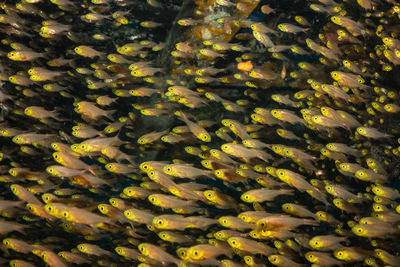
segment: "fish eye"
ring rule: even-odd
[[[47,208],[48,211],[52,211],[54,209],[50,206],[48,207]]]

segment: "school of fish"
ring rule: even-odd
[[[400,75],[400,2],[395,0],[4,0],[0,6],[0,266],[22,267],[43,266],[188,266],[279,266],[286,267],[309,266],[400,266]]]

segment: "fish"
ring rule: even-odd
[[[310,219],[301,219],[283,215],[280,215],[276,216],[268,216],[257,221],[257,226],[260,230],[261,229],[265,228],[269,230],[290,230],[300,225],[317,225],[319,224],[315,221]]]
[[[268,259],[273,265],[278,266],[300,266],[300,264],[294,261],[293,261],[289,258],[282,255],[273,254],[269,256],[268,255]]]
[[[340,242],[344,242],[348,239],[345,237],[339,237],[332,235],[323,235],[325,236],[320,235],[322,236],[316,236],[311,239],[310,239],[309,243],[312,248],[318,250],[322,251],[331,250],[335,250],[335,248],[340,247],[341,247]]]
[[[16,231],[21,233],[24,234],[26,234],[25,233],[24,229],[29,227],[28,226],[16,223],[11,223],[4,220],[1,220],[0,223],[0,232],[2,235],[6,235],[10,232]]]
[[[10,262],[10,266],[21,267],[34,267],[35,265],[29,262],[22,260],[11,260]]]
[[[168,253],[166,252],[161,248],[155,245],[148,243],[141,243],[138,247],[139,251],[144,255],[150,258],[158,261],[163,264],[173,263],[174,264],[179,265],[180,260],[174,257]]]
[[[232,266],[289,266],[398,265],[396,237],[399,232],[400,209],[396,167],[399,155],[398,122],[399,100],[397,72],[400,61],[400,44],[397,21],[400,11],[397,1],[332,1],[250,1],[246,0],[166,1],[93,0],[79,3],[69,0],[25,0],[20,3],[1,3],[0,32],[5,36],[2,40],[0,72],[0,130],[2,149],[0,155],[0,179],[2,188],[0,200],[0,230],[5,251],[1,257],[0,264],[65,266],[77,264],[107,266],[127,265]]]
[[[316,264],[320,264],[326,266],[331,266],[343,264],[339,261],[332,257],[330,253],[313,251],[310,251],[305,254],[306,259],[310,262]]]
[[[90,263],[90,260],[83,256],[77,253],[75,253],[67,251],[61,251],[56,254],[61,257],[66,261],[70,263],[81,264],[86,264]]]
[[[317,219],[317,215],[316,215],[310,211],[300,205],[299,205],[292,203],[286,203],[282,205],[282,210],[292,215],[293,215],[304,218],[309,217],[315,219]]]
[[[175,197],[171,197],[167,195],[159,194],[152,194],[147,197],[148,199],[153,205],[158,206],[165,208],[177,208],[183,206],[189,206],[194,205],[193,201],[189,201],[183,200],[180,199]]]
[[[276,172],[277,177],[289,185],[296,188],[296,189],[304,191],[310,190],[314,190],[314,189],[312,185],[308,183],[304,176],[301,175],[290,170],[284,169],[277,169]]]
[[[39,255],[43,260],[46,263],[50,266],[55,267],[53,266],[58,266],[63,267],[67,266],[67,265],[62,258],[52,251],[48,250],[42,250],[44,251],[38,250],[38,252],[37,252]]]
[[[352,247],[344,247],[346,248],[339,249],[335,251],[334,252],[334,256],[339,259],[347,262],[351,262],[360,261],[370,254],[369,251],[361,249],[362,248]]]
[[[232,237],[227,240],[227,241],[229,245],[233,248],[238,249],[242,251],[244,251],[255,254],[261,254],[267,256],[268,256],[276,252],[274,249],[265,244],[249,239],[241,237]]]
[[[255,225],[247,222],[245,222],[240,219],[236,217],[230,216],[223,216],[219,218],[218,221],[222,226],[235,230],[242,231],[246,229],[254,229],[256,228]]]
[[[139,138],[138,138],[137,142],[142,145],[155,142],[156,141],[161,138],[161,137],[169,132],[169,129],[166,129],[166,130],[159,132],[154,132],[148,133],[144,135]]]
[[[300,32],[303,32],[309,30],[308,28],[303,28],[292,24],[286,23],[282,23],[277,25],[278,29],[284,32],[286,32],[296,34]]]
[[[163,231],[158,233],[158,236],[163,240],[174,243],[184,243],[182,244],[189,243],[193,243],[193,241],[190,237],[171,231]]]
[[[34,248],[33,246],[21,240],[12,238],[4,238],[2,242],[6,248],[14,250],[18,252],[26,254],[31,252]]]
[[[113,224],[113,220],[110,219],[106,217],[98,215],[87,210],[75,207],[70,207],[72,208],[67,207],[67,208],[61,210],[61,216],[66,220],[71,222],[93,226],[103,223]]]
[[[388,138],[392,136],[393,135],[386,134],[381,132],[376,129],[368,127],[358,127],[356,130],[358,134],[359,134],[368,138],[376,139],[383,138]]]
[[[74,52],[81,56],[86,57],[93,58],[97,56],[101,56],[104,54],[101,52],[96,50],[89,46],[86,46],[82,45],[74,48]]]
[[[250,161],[253,158],[258,158],[263,160],[267,162],[271,159],[272,159],[272,156],[265,152],[260,150],[252,150],[245,147],[243,145],[231,143],[228,143],[221,145],[221,150],[226,153],[233,156],[237,157],[242,158],[246,161]]]
[[[169,164],[163,167],[163,172],[167,174],[175,177],[192,179],[196,178],[200,176],[208,176],[212,173],[210,171],[197,168],[188,165],[180,164]]]
[[[285,189],[277,190],[272,190],[265,188],[261,188],[263,189],[255,189],[248,191],[245,193],[241,195],[241,200],[242,200],[249,203],[256,202],[261,202],[270,201],[280,195],[290,195],[294,192],[291,190],[283,190]]]
[[[199,245],[193,246],[188,249],[187,253],[188,257],[192,259],[197,261],[202,260],[212,259],[220,255],[226,255],[227,257],[231,257],[231,251],[228,249],[221,247],[217,247],[212,245],[206,244],[201,244]]]
[[[77,249],[81,252],[89,255],[102,256],[109,256],[113,257],[114,255],[109,251],[105,250],[98,246],[93,244],[87,243],[82,243],[77,245]]]
[[[130,220],[135,221],[135,222],[144,224],[151,225],[155,216],[155,215],[147,211],[142,210],[138,209],[128,209],[124,211],[124,215]]]
[[[20,185],[16,184],[14,184],[10,186],[11,191],[19,198],[24,201],[30,203],[38,204],[41,205],[42,203],[31,193],[26,189]]]

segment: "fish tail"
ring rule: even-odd
[[[114,119],[112,115],[118,111],[116,110],[110,110],[106,112],[105,117],[106,117],[111,120],[115,120]]]

